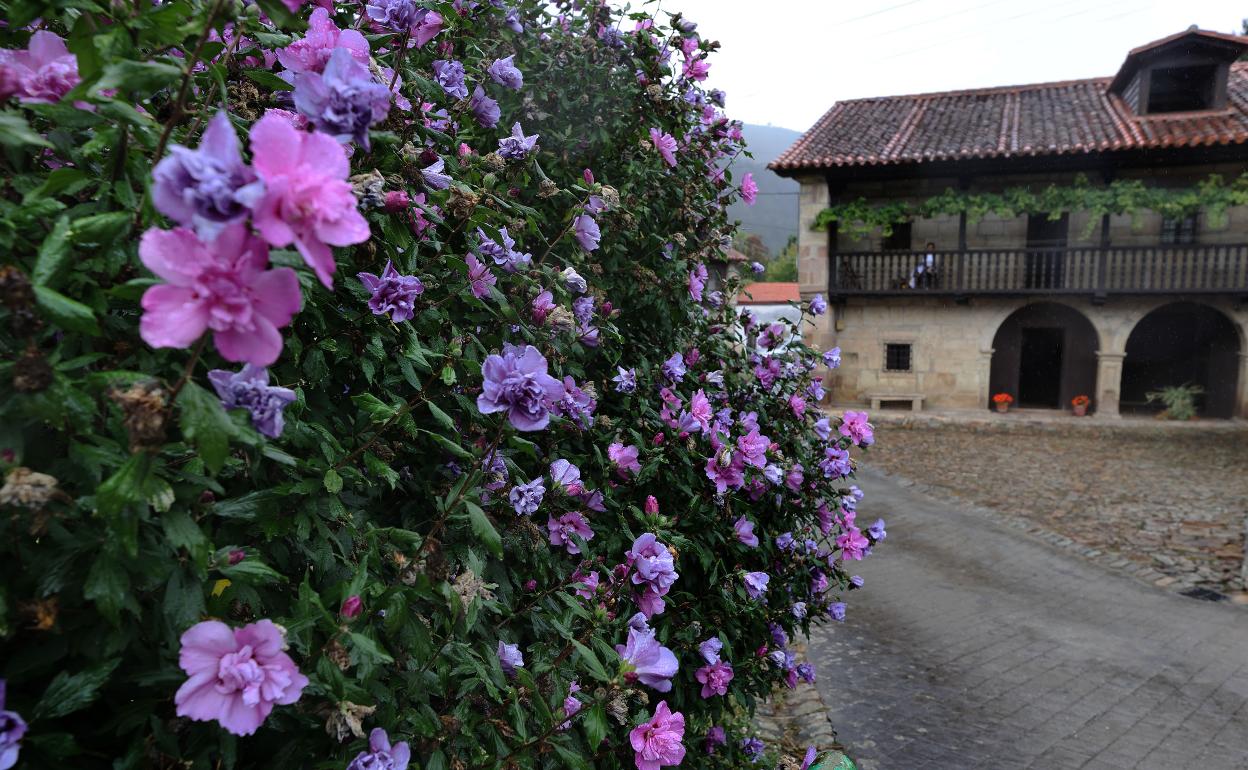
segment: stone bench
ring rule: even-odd
[[[869,394],[868,399],[870,400],[872,412],[879,411],[882,407],[882,402],[905,401],[911,402],[911,410],[917,412],[922,410],[922,406],[925,396],[921,394]]]

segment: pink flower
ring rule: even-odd
[[[676,140],[669,134],[662,132],[657,128],[652,127],[649,131],[651,140],[655,148],[669,166],[674,167],[676,164],[675,152],[677,148]]]
[[[353,595],[344,600],[340,608],[340,614],[347,619],[353,619],[359,616],[362,609],[362,598],[358,595]]]
[[[80,82],[76,57],[69,52],[62,38],[51,32],[41,30],[32,34],[26,51],[0,50],[0,101],[16,94],[23,103],[56,103]]]
[[[578,568],[570,578],[570,582],[577,585],[575,589],[575,594],[580,597],[587,600],[593,600],[601,579],[598,571],[592,571],[588,574],[582,573]]]
[[[678,766],[684,760],[685,750],[682,744],[685,726],[684,714],[671,712],[665,700],[657,705],[652,718],[633,729],[630,733],[630,743],[635,752],[635,770],[659,770],[662,766]]]
[[[573,538],[574,534],[587,541],[593,538],[594,534],[587,521],[580,512],[568,512],[557,518],[550,517],[547,523],[549,542],[555,546],[564,546],[569,554],[575,555],[581,553],[581,549]]]
[[[435,37],[443,30],[444,20],[442,16],[436,12],[431,11],[423,16],[412,29],[410,47],[422,47]]]
[[[471,292],[477,299],[484,299],[490,296],[490,289],[497,283],[497,279],[488,266],[469,253],[465,258],[467,266]]]
[[[746,464],[761,469],[767,465],[766,455],[771,443],[769,437],[760,434],[757,428],[753,428],[745,435],[738,437],[736,444],[742,454]]]
[[[858,412],[850,410],[845,412],[839,431],[842,435],[850,438],[855,445],[870,445],[874,442],[873,429],[868,420],[867,412]]]
[[[696,680],[703,685],[700,694],[703,699],[709,698],[713,695],[725,695],[729,684],[735,675],[730,664],[722,660],[698,669],[695,673]]]
[[[804,416],[806,405],[806,401],[801,396],[794,394],[789,397],[788,402],[790,408],[796,418],[800,419]]]
[[[152,347],[187,348],[207,330],[212,330],[216,348],[226,360],[266,367],[278,359],[283,345],[279,329],[288,325],[302,303],[298,277],[291,268],[264,269],[268,263],[268,249],[261,240],[251,235],[244,224],[238,222],[223,229],[215,240],[205,245],[191,231],[183,228],[167,231],[151,228],[142,236],[138,253],[145,266],[166,282],[149,288],[142,297],[141,337]]]
[[[710,428],[711,421],[714,416],[714,412],[709,400],[705,394],[703,389],[699,389],[690,398],[689,412],[693,419],[697,421],[704,433]]]
[[[322,73],[335,48],[346,48],[355,60],[366,66],[369,64],[370,54],[369,44],[362,34],[354,29],[340,30],[330,18],[329,13],[323,8],[316,8],[309,17],[308,30],[304,37],[277,51],[278,62],[293,72],[307,72]]]
[[[747,173],[742,177],[741,188],[741,199],[748,205],[752,206],[755,202],[758,191],[758,186],[753,177],[752,173]]]
[[[693,56],[686,59],[683,69],[683,73],[685,77],[696,81],[701,81],[705,80],[709,72],[710,64],[704,57]]]
[[[645,513],[651,515],[658,514],[660,509],[657,499],[652,495],[648,495],[645,501],[644,506]]]
[[[635,445],[626,446],[616,441],[608,446],[608,458],[621,472],[630,471],[635,475],[642,469],[638,461],[639,451]]]
[[[861,560],[870,544],[857,527],[849,525],[846,532],[836,538],[837,546],[842,549],[843,558],[853,560]]]
[[[739,542],[750,547],[757,547],[759,544],[759,538],[754,532],[754,523],[750,521],[742,514],[734,523],[734,533]]]
[[[182,634],[178,665],[190,676],[174,695],[178,716],[198,721],[215,721],[232,734],[243,736],[253,734],[276,705],[288,705],[297,701],[308,681],[284,651],[285,641],[281,628],[266,619],[235,630],[220,621],[202,621]]]
[[[345,246],[363,242],[370,238],[369,226],[358,210],[351,186],[347,181],[349,164],[342,145],[326,134],[299,132],[279,116],[267,114],[252,127],[250,134],[254,168],[266,186],[265,195],[254,210],[254,223],[261,236],[273,246],[284,247],[293,243],[326,288],[331,288],[335,263],[330,246]]]

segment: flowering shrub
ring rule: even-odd
[[[756,193],[751,180],[736,186],[725,164],[744,149],[720,93],[701,89],[715,45],[679,16],[618,13],[598,4],[383,0],[359,4],[171,0],[158,4],[11,4],[0,38],[1,137],[7,166],[0,203],[2,364],[0,400],[0,511],[0,766],[146,767],[385,768],[741,767],[769,751],[749,730],[748,711],[774,688],[816,676],[788,647],[792,635],[846,615],[845,593],[863,584],[850,568],[886,536],[883,521],[859,528],[851,452],[874,441],[866,414],[821,415],[820,358],[784,323],[761,328],[724,302],[738,287],[718,266],[732,238],[725,204]]]

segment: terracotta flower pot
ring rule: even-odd
[[[1008,402],[995,402],[996,411],[1000,413],[1005,413],[1009,411],[1010,405]]]
[[[1084,404],[1082,405],[1076,405],[1072,406],[1073,412],[1074,415],[1080,417],[1085,416],[1087,413],[1088,405]]]

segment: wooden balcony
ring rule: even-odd
[[[987,249],[927,252],[892,251],[880,252],[838,252],[831,257],[829,295],[833,297],[872,295],[945,295],[959,297],[979,295],[1087,295],[1097,298],[1126,294],[1236,294],[1248,297],[1248,244],[1201,245]]]

